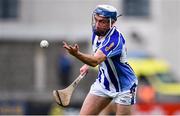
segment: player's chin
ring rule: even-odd
[[[108,31],[104,31],[95,29],[94,32],[97,36],[105,36],[107,32]]]

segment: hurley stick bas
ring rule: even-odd
[[[85,72],[84,74],[80,74],[69,86],[64,89],[60,90],[54,90],[53,92],[53,96],[57,104],[64,107],[69,105],[71,99],[71,95],[72,97],[73,92],[79,83],[83,78],[86,74]]]

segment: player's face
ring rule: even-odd
[[[104,17],[100,16],[96,14],[94,16],[94,26],[93,24],[94,31],[97,36],[105,36],[106,34],[110,29],[110,24],[108,19]]]

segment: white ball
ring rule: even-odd
[[[49,44],[47,40],[42,40],[40,43],[40,47],[45,48],[46,48],[50,45]]]

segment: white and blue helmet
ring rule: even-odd
[[[94,11],[93,14],[98,14],[100,16],[106,17],[116,21],[117,19],[117,17],[122,16],[117,14],[117,9],[114,7],[110,5],[98,5]]]
[[[117,10],[116,8],[110,5],[98,5],[93,12],[92,19],[92,31],[98,36],[104,36],[109,32],[112,27],[112,21],[116,21],[119,16],[120,16],[122,15],[118,15]],[[95,15],[97,15],[107,18],[109,21],[109,29],[105,30],[99,30],[95,29],[95,24],[96,26],[95,19]]]

